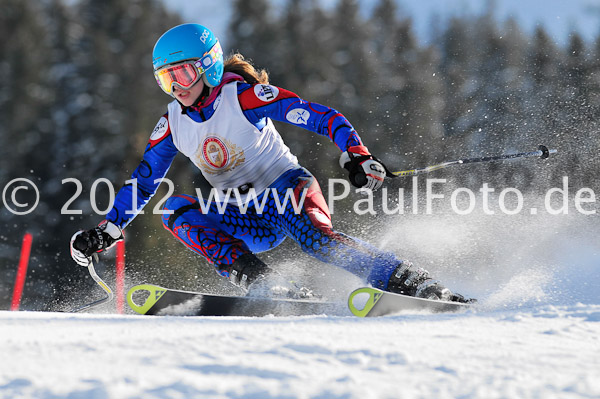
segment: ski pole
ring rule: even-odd
[[[537,151],[523,152],[512,154],[507,154],[492,156],[472,158],[468,158],[449,161],[434,165],[416,169],[399,171],[394,172],[387,170],[387,177],[405,177],[418,175],[427,173],[454,165],[463,164],[488,162],[520,158],[530,158],[535,157],[543,159],[547,158],[552,154],[556,153],[557,149],[550,149],[543,145],[539,145]]]
[[[106,291],[107,295],[106,297],[82,306],[71,311],[73,313],[84,311],[110,301],[113,299],[113,293],[109,286],[98,276],[95,270],[93,261],[94,260],[90,259],[90,263],[88,266],[88,270],[91,276],[98,285]],[[93,254],[96,255],[95,260],[97,260],[97,254]]]

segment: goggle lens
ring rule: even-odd
[[[199,74],[193,63],[184,63],[182,64],[174,65],[160,70],[155,73],[158,83],[164,91],[170,94],[172,91],[172,85],[175,83],[186,89],[192,86],[198,80]]]
[[[186,62],[165,67],[155,72],[156,80],[159,85],[167,94],[171,94],[173,84],[176,84],[185,89],[187,89],[197,82],[201,75],[221,58],[223,53],[219,41],[200,59]]]

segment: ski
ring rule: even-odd
[[[388,315],[398,313],[409,310],[414,311],[419,311],[419,310],[437,313],[442,312],[452,312],[463,311],[469,308],[470,304],[425,299],[392,293],[369,287],[365,287],[354,290],[350,295],[348,299],[348,307],[353,314],[359,317],[371,317]]]
[[[171,289],[149,284],[143,284],[132,287],[127,294],[127,301],[130,307],[136,312],[143,315],[188,316],[236,316],[259,317],[270,315],[285,316],[320,315],[318,314],[337,315],[346,312],[342,303],[328,302],[321,302],[314,300],[275,299],[260,297],[234,296],[217,295]],[[137,304],[134,296],[146,296],[142,304]]]
[[[226,296],[170,289],[150,284],[143,284],[132,287],[127,294],[127,301],[131,309],[143,315],[180,316],[234,316],[261,317],[270,315],[279,316],[327,315],[344,316],[348,314],[341,304],[336,302],[324,302],[313,300],[276,299],[260,297],[232,296]],[[352,292],[348,299],[348,308],[353,315],[360,317],[372,317],[389,315],[406,311],[425,311],[434,313],[463,311],[469,308],[470,304],[424,299],[392,293],[369,287],[363,287]],[[143,297],[142,303],[138,305],[139,297]]]

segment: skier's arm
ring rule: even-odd
[[[349,171],[349,179],[354,186],[374,190],[378,189],[383,183],[386,171],[382,163],[371,155],[350,123],[341,113],[334,109],[320,104],[305,101],[293,92],[271,85],[260,85],[238,84],[238,98],[243,111],[248,120],[259,128],[266,123],[266,118],[268,118],[296,125],[324,136],[328,136],[338,147],[342,152],[339,162],[341,166]]]
[[[269,118],[298,126],[329,138],[342,152],[353,146],[363,146],[360,137],[349,121],[341,113],[334,109],[320,104],[306,101],[291,91],[271,85],[253,85],[239,83],[238,88],[238,98],[246,118],[260,128],[260,124],[266,124],[265,118]]]
[[[90,262],[90,258],[93,253],[100,252],[110,247],[123,238],[122,231],[134,218],[156,192],[161,180],[166,174],[174,158],[178,151],[173,142],[166,114],[159,122],[154,130],[147,146],[142,160],[131,176],[136,183],[124,185],[117,194],[112,208],[106,217],[97,227],[84,231],[79,231],[71,237],[70,248],[71,256],[79,265],[88,266]]]
[[[162,178],[166,175],[178,151],[174,144],[168,122],[167,115],[164,115],[158,123],[148,143],[142,160],[131,176],[134,183],[125,184],[116,195],[113,207],[107,215],[106,220],[123,229],[131,222],[157,191]]]

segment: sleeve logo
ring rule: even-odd
[[[150,139],[151,140],[155,141],[160,139],[165,135],[168,130],[169,126],[168,121],[164,116],[159,119],[159,120],[157,124],[152,132]]]
[[[276,86],[258,84],[254,86],[254,92],[258,99],[262,101],[267,102],[273,101],[279,95],[279,90]]]
[[[290,111],[286,114],[286,120],[287,120],[292,123],[300,125],[301,124],[307,125],[308,120],[310,117],[310,112],[304,109],[300,108],[297,108]]]

